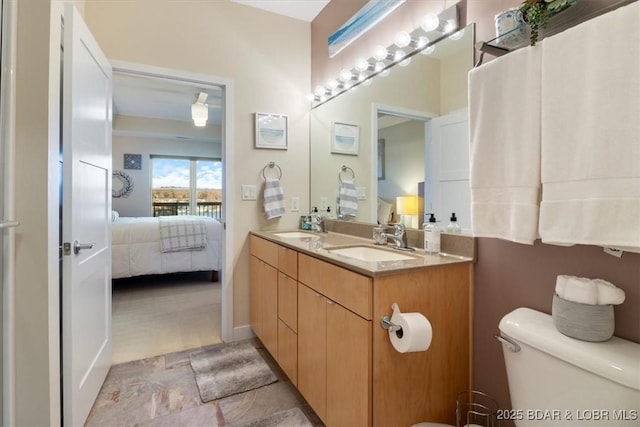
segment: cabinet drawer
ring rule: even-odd
[[[298,252],[292,249],[282,246],[278,246],[278,269],[290,277],[297,279],[298,277]]]
[[[293,331],[297,332],[297,319],[298,315],[297,304],[297,281],[279,271],[278,284],[278,317],[287,324]]]
[[[348,270],[330,263],[299,253],[298,257],[299,267],[298,280],[306,285],[368,320],[372,320],[372,279],[366,276]]]
[[[277,268],[278,266],[278,245],[277,244],[250,234],[250,254]]]

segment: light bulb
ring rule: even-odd
[[[340,71],[340,77],[338,78],[344,82],[346,82],[352,79],[352,74],[350,70],[344,69]]]
[[[338,82],[334,80],[328,80],[326,84],[327,87],[331,90],[335,89],[338,85]]]
[[[388,68],[384,70],[380,73],[380,76],[385,77],[389,75],[390,74],[390,70]]]
[[[396,35],[395,41],[395,45],[399,48],[402,48],[408,46],[411,42],[411,37],[409,33],[405,31],[399,31]]]
[[[400,62],[399,61],[399,65],[402,67],[405,67],[409,65],[411,62],[411,58],[406,58]]]
[[[358,81],[362,82],[363,81],[367,78],[367,75],[363,72],[361,72],[358,76]]]
[[[432,45],[430,46],[429,46],[423,50],[422,49],[421,54],[428,55],[432,54],[434,51],[436,46]]]
[[[437,29],[439,25],[439,19],[437,15],[433,14],[429,14],[425,15],[422,21],[421,26],[424,31],[427,32],[433,31]]]
[[[406,54],[403,50],[399,49],[400,50],[396,50],[394,54],[394,62],[397,62],[402,60],[406,55]]]
[[[375,64],[375,69],[374,67],[375,72],[379,72],[383,70],[385,68],[385,64],[382,62],[380,61]]]
[[[452,32],[456,29],[455,24],[456,23],[452,20],[447,20],[444,25],[442,31],[443,33],[447,34]]]
[[[419,37],[417,44],[417,49],[422,49],[428,45],[430,40],[428,39],[430,38],[426,37],[422,36],[423,37]]]
[[[371,78],[364,80],[362,83],[363,86],[367,86],[371,85],[372,81],[372,78]]]
[[[381,61],[386,59],[388,54],[387,50],[385,47],[381,46],[377,46],[374,50],[374,54],[373,55],[376,60]]]
[[[314,93],[316,96],[320,96],[324,94],[325,93],[325,89],[324,87],[319,85],[320,86],[316,86],[315,90],[314,88]]]
[[[366,59],[362,58],[359,58],[356,63],[356,68],[357,70],[362,72],[367,70],[368,69],[370,64],[369,63]]]

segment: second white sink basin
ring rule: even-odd
[[[293,232],[288,232],[274,233],[273,235],[278,237],[285,238],[319,238],[319,236],[309,233],[304,232],[292,231]]]
[[[348,257],[367,262],[396,261],[416,259],[415,257],[409,256],[402,253],[391,250],[380,249],[369,246],[353,246],[349,247],[331,248],[326,249],[331,253]]]

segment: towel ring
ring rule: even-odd
[[[343,172],[350,173],[352,181],[353,180],[355,180],[355,174],[353,170],[349,167],[345,165],[342,165],[338,175],[339,182],[343,184],[342,175]]]
[[[277,168],[278,175],[278,179],[282,179],[282,171],[279,165],[278,166],[275,162],[271,161],[262,169],[262,175],[265,182],[267,178],[265,173],[268,167],[270,169]]]

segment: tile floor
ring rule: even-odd
[[[314,427],[324,426],[320,420],[269,355],[258,340],[250,340],[278,376],[278,382],[260,388],[207,403],[201,402],[194,376],[189,361],[189,354],[213,347],[211,346],[153,357],[112,366],[110,371],[85,425],[89,427],[96,426],[172,426],[212,427],[217,426],[265,426],[260,420],[272,414],[294,408],[300,408]]]
[[[294,408],[300,408],[313,426],[323,426],[322,423],[258,340],[250,340],[277,375],[278,381],[265,387],[202,404],[189,360],[189,354],[220,345],[220,283],[211,283],[209,273],[181,274],[115,280],[113,296],[113,364],[86,422],[86,426],[114,427],[119,426],[192,426],[196,427],[219,426],[264,426],[259,421],[268,415]]]

